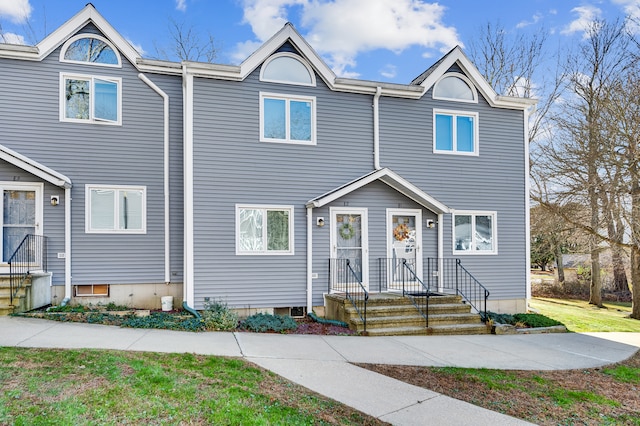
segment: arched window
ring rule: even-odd
[[[439,99],[452,100],[466,102],[477,102],[477,95],[474,87],[467,78],[459,74],[445,74],[436,84],[433,91],[433,99]]]
[[[115,48],[103,37],[96,35],[90,35],[82,34],[74,37],[66,42],[61,51],[61,56],[60,61],[65,62],[91,64],[96,65],[121,67],[120,57]]]
[[[260,80],[265,81],[289,84],[315,86],[315,76],[308,64],[296,55],[289,53],[281,53],[273,56],[263,64],[261,71]]]

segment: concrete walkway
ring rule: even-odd
[[[244,358],[309,389],[395,425],[431,424],[444,425],[515,425],[528,423],[357,367],[349,363],[372,363],[429,366],[449,366],[503,369],[541,370],[591,368],[621,361],[631,357],[640,347],[640,333],[615,333],[512,335],[371,337],[296,335],[212,332],[196,333],[163,330],[131,329],[81,323],[64,323],[21,317],[0,317],[0,346],[79,349],[85,348],[201,354]]]

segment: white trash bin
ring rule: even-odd
[[[172,311],[173,309],[173,296],[163,296],[162,298],[161,296],[161,301],[162,311]]]

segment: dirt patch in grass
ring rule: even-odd
[[[625,362],[601,368],[559,371],[522,371],[421,367],[363,364],[359,366],[472,404],[542,425],[574,424],[587,425],[619,424],[640,425],[640,352]]]

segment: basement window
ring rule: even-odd
[[[88,285],[74,285],[74,297],[92,296],[107,297],[109,296],[109,284],[92,284]]]

